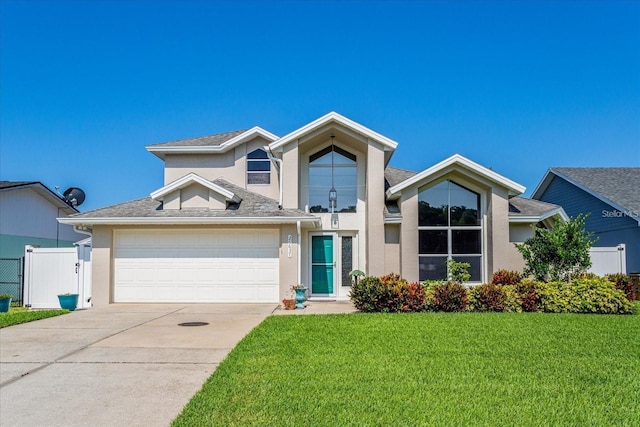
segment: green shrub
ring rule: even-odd
[[[503,285],[502,290],[504,294],[504,312],[522,312],[523,310],[521,297],[515,285]]]
[[[587,313],[610,314],[633,314],[633,306],[622,290],[617,289],[613,283],[603,278],[587,278],[585,279],[577,279],[571,282],[561,282],[539,283],[537,289],[540,300],[540,307],[543,312],[564,313]]]
[[[565,222],[557,221],[550,230],[534,226],[533,236],[521,244],[516,244],[516,248],[523,256],[525,262],[524,275],[532,275],[536,280],[553,281],[569,281],[583,273],[591,266],[589,250],[598,239],[593,239],[594,233],[585,231],[586,215],[579,214]]]
[[[442,281],[429,280],[422,283],[423,288],[425,289],[425,293],[424,310],[429,311],[435,311],[435,287],[443,283]]]
[[[620,290],[622,290],[630,301],[635,301],[637,297],[635,293],[633,284],[630,277],[626,275],[622,274],[610,274],[605,276],[605,278],[615,284],[615,287]]]
[[[515,285],[521,282],[522,278],[521,274],[516,271],[510,271],[502,269],[495,272],[492,276],[491,284],[511,285]]]
[[[460,283],[464,283],[468,281],[472,277],[468,271],[471,265],[467,262],[459,262],[451,258],[447,260],[447,264],[448,276],[451,281]]]
[[[447,281],[447,282],[436,284],[433,287],[434,298],[433,303],[433,309],[436,311],[443,311],[447,312],[462,311],[467,307],[469,300],[467,288],[455,281]]]

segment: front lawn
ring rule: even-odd
[[[62,310],[58,309],[54,310],[36,310],[30,311],[26,309],[18,308],[11,308],[7,313],[0,313],[0,328],[2,328],[14,325],[25,323],[50,317],[52,317],[68,313],[68,310]]]
[[[640,316],[521,313],[417,313],[413,314],[370,314],[303,316],[271,316],[251,332],[228,356],[174,422],[174,426],[252,425],[331,426],[360,425],[491,425],[632,426],[640,420]]]

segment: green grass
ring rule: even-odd
[[[481,313],[422,313],[418,314],[369,314],[306,316],[271,316],[251,332],[227,357],[173,423],[174,426],[219,426],[250,425],[304,426],[457,426],[470,425],[493,426],[637,426],[640,422],[640,316],[630,316]]]
[[[29,311],[23,308],[11,308],[7,313],[0,313],[0,328],[2,328],[14,325],[20,324],[69,313],[69,310],[62,310],[58,309],[54,310],[39,310]]]

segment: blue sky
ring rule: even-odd
[[[30,1],[1,0],[0,7],[0,178],[4,180],[39,180],[51,188],[82,187],[88,195],[82,211],[144,197],[163,185],[162,161],[146,151],[144,145],[258,126],[281,136],[331,111],[336,111],[400,143],[390,165],[418,172],[457,152],[527,187],[528,196],[550,166],[640,166],[640,1],[276,1]]]

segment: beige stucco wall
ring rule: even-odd
[[[366,273],[369,275],[379,276],[385,274],[384,264],[385,256],[384,223],[384,167],[385,169],[383,147],[377,143],[369,141],[367,153],[366,182],[366,187],[367,191],[366,198],[366,254],[367,258]]]
[[[524,259],[515,246],[516,243],[522,243],[533,235],[532,223],[511,223],[509,229],[509,239],[511,243],[508,257],[504,265],[498,268],[503,268],[509,270],[522,272],[525,266]]]
[[[511,245],[509,241],[508,196],[506,189],[498,187],[493,187],[490,194],[490,200],[487,212],[487,261],[486,266],[487,270],[483,281],[489,281],[494,272],[509,264],[509,260],[511,255],[510,251]]]
[[[417,186],[403,190],[400,204],[403,220],[401,230],[401,270],[399,274],[408,281],[414,282],[419,280],[419,273],[418,268],[419,264],[418,247],[418,197]]]
[[[296,225],[292,224],[286,224],[281,227],[280,232],[280,268],[279,272],[280,286],[280,296],[279,300],[282,300],[285,296],[289,296],[290,287],[303,281],[298,279],[298,259],[300,247],[298,240],[297,229]],[[291,236],[291,253],[289,256],[289,236]]]
[[[92,303],[94,307],[98,307],[108,305],[112,300],[111,280],[112,274],[112,255],[113,233],[111,228],[107,226],[94,226],[92,236],[92,253],[91,257],[92,265]]]
[[[297,142],[292,142],[285,147],[282,154],[283,164],[282,172],[283,198],[283,208],[299,208],[299,151]]]
[[[393,273],[400,274],[401,270],[400,261],[401,261],[400,246],[400,224],[386,224],[384,227],[385,242],[384,249],[384,274]]]
[[[222,178],[238,186],[273,199],[277,200],[279,196],[278,175],[276,166],[272,161],[270,184],[248,184],[246,174],[247,170],[246,161],[246,155],[254,150],[268,145],[269,141],[259,136],[249,141],[239,145],[224,153],[190,154],[165,154],[164,186],[190,173],[194,173],[206,179],[211,180]]]

